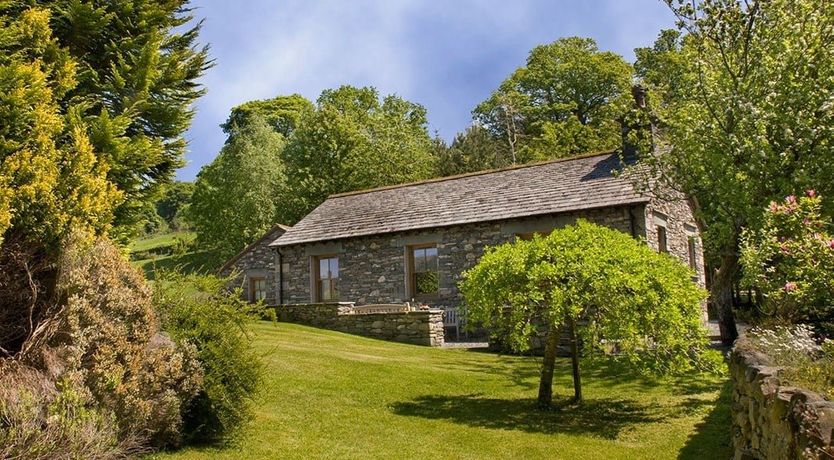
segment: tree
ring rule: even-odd
[[[448,176],[509,166],[513,162],[505,147],[491,135],[489,131],[477,124],[473,124],[462,133],[458,133],[449,147],[443,145],[437,152],[438,172],[440,176]]]
[[[631,66],[615,53],[599,51],[596,42],[591,38],[568,37],[534,48],[528,57],[526,66],[517,69],[489,98],[473,109],[474,118],[505,144],[514,163],[567,156],[578,153],[618,148],[621,141],[619,124],[617,118],[628,98],[632,71]]]
[[[488,250],[474,267],[466,272],[460,287],[465,299],[470,319],[506,338],[513,349],[521,351],[529,347],[529,341],[540,323],[547,327],[547,333],[538,398],[539,406],[550,406],[552,399],[552,380],[556,355],[562,329],[570,336],[575,402],[581,401],[580,349],[588,356],[610,353],[636,367],[661,372],[679,372],[691,369],[707,343],[706,332],[701,325],[701,305],[706,293],[691,281],[691,271],[671,256],[654,252],[649,247],[626,234],[580,220],[576,224],[554,231],[548,236],[508,243]]]
[[[282,154],[286,167],[287,186],[291,192],[291,211],[289,224],[299,219],[321,203],[331,194],[431,178],[436,169],[435,158],[432,154],[432,142],[427,130],[426,110],[421,106],[394,95],[386,96],[380,101],[377,90],[371,87],[360,88],[343,86],[337,89],[323,91],[318,100],[314,111],[302,119],[301,124],[294,132]]]
[[[294,94],[289,96],[280,96],[270,99],[250,101],[233,108],[227,121],[221,126],[226,133],[230,134],[235,126],[239,127],[249,125],[254,117],[262,117],[266,123],[286,139],[288,139],[300,124],[302,119],[312,113],[314,109],[313,104],[301,95]]]
[[[188,212],[188,218],[197,233],[197,242],[201,247],[216,250],[219,256],[225,258],[231,257],[280,221],[282,215],[281,200],[285,180],[284,166],[280,156],[286,144],[283,136],[268,125],[266,119],[258,115],[248,118],[247,124],[240,126],[231,126],[229,138],[218,156],[198,174]]]
[[[192,195],[194,191],[194,183],[182,181],[174,181],[166,190],[163,196],[156,204],[156,212],[168,225],[170,229],[179,230],[184,226],[183,218],[190,203]]]
[[[87,128],[77,104],[63,105],[62,98],[75,87],[78,63],[51,33],[49,11],[41,8],[16,9],[8,4],[0,4],[0,156],[0,355],[13,355],[28,340],[47,313],[47,302],[54,294],[56,267],[62,241],[76,231],[88,236],[99,235],[108,230],[121,195],[106,179],[110,162],[97,158],[87,135]]]
[[[58,97],[62,108],[71,104],[89,126],[89,138],[96,155],[103,164],[108,164],[107,178],[124,196],[116,210],[113,235],[125,240],[137,231],[145,209],[151,208],[162,190],[173,178],[174,171],[182,165],[186,142],[182,135],[189,126],[194,113],[191,104],[205,91],[197,81],[211,65],[206,47],[197,47],[201,23],[193,24],[187,0],[176,0],[165,2],[137,2],[129,0],[100,1],[96,0],[41,0],[34,2],[51,11],[50,24],[57,41],[77,63],[76,84]]]
[[[762,208],[797,189],[815,189],[827,197],[834,193],[834,162],[830,161],[830,146],[834,141],[834,113],[830,101],[834,88],[834,41],[830,40],[834,14],[834,4],[809,0],[784,0],[744,2],[733,0],[713,0],[698,2],[696,9],[687,1],[668,0],[669,5],[679,17],[679,27],[685,34],[677,61],[686,63],[686,85],[675,85],[675,98],[661,95],[668,85],[654,83],[654,88],[668,104],[653,107],[665,126],[659,133],[672,148],[668,154],[646,155],[643,163],[663,172],[664,184],[684,192],[697,204],[707,252],[718,264],[710,287],[712,299],[717,308],[723,341],[730,343],[737,337],[732,308],[732,290],[739,271],[739,239],[743,228],[757,229],[761,226]],[[831,216],[831,210],[824,207],[824,213]]]

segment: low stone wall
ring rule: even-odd
[[[355,312],[353,303],[322,303],[318,304],[299,304],[274,306],[279,321],[296,323],[363,336],[398,342],[430,346],[443,346],[444,340],[442,310],[435,309],[400,312],[372,313]]]
[[[732,352],[730,360],[731,378],[734,386],[732,409],[732,431],[735,459],[765,459],[834,458],[834,447],[832,443],[832,432],[834,428],[834,403],[824,400],[819,394],[782,384],[779,378],[780,368],[774,367],[767,356],[753,350],[743,338],[738,340]]]

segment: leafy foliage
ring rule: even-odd
[[[284,165],[280,155],[285,145],[284,137],[268,125],[263,117],[259,115],[249,118],[246,125],[231,128],[229,139],[220,154],[213,162],[202,169],[198,175],[188,212],[188,218],[198,235],[197,243],[200,247],[214,250],[223,258],[231,257],[283,219],[285,206],[281,201],[285,182]]]
[[[830,160],[830,146],[834,140],[834,114],[830,99],[834,86],[834,43],[831,39],[834,20],[834,4],[809,0],[779,0],[764,2],[739,2],[735,0],[711,0],[699,2],[668,0],[685,35],[676,44],[667,33],[661,36],[655,47],[660,51],[651,60],[642,52],[640,68],[656,95],[656,111],[665,128],[658,133],[673,146],[667,155],[647,155],[643,164],[653,164],[668,185],[687,193],[698,205],[706,251],[720,266],[711,288],[722,325],[722,336],[729,341],[735,337],[730,295],[738,274],[739,244],[742,228],[758,229],[761,225],[762,211],[771,200],[779,199],[798,189],[816,189],[827,196],[833,192],[834,164]]]
[[[201,24],[193,24],[187,0],[155,2],[72,0],[39,0],[38,4],[51,12],[51,25],[58,42],[78,64],[76,84],[60,95],[62,104],[71,103],[77,107],[77,115],[89,125],[90,140],[99,162],[108,165],[107,178],[125,196],[115,213],[116,236],[131,236],[136,230],[136,224],[142,222],[142,209],[152,206],[162,188],[170,181],[176,169],[182,165],[186,143],[181,134],[189,127],[193,114],[191,105],[205,90],[196,82],[210,65],[206,47],[196,47]]]
[[[262,380],[262,362],[252,345],[252,335],[249,329],[252,317],[265,315],[264,307],[243,302],[240,289],[229,291],[226,284],[231,280],[204,275],[182,275],[175,272],[160,272],[155,283],[154,304],[161,315],[163,327],[177,341],[194,347],[204,372],[203,384],[200,391],[187,408],[184,415],[184,432],[187,440],[197,443],[230,441],[251,417],[253,400]]]
[[[632,71],[631,66],[615,53],[599,51],[596,42],[591,38],[568,37],[535,48],[530,52],[526,66],[517,69],[490,97],[473,110],[474,118],[505,144],[513,164],[537,160],[569,156],[573,154],[618,148],[621,142],[620,127],[617,119],[628,101]]]
[[[106,240],[101,240],[88,249],[83,242],[69,244],[62,260],[59,288],[62,296],[67,299],[66,305],[56,317],[57,321],[51,334],[45,336],[45,342],[59,350],[66,361],[70,375],[77,374],[100,411],[114,416],[120,440],[135,439],[139,444],[160,447],[176,445],[181,441],[182,412],[201,387],[203,374],[193,345],[178,346],[160,331],[160,326],[152,305],[152,294],[140,272],[123,259],[118,249]]]
[[[548,327],[550,337],[558,333],[560,326],[575,322],[580,326],[579,336],[585,356],[616,352],[616,358],[638,368],[664,373],[689,371],[696,365],[708,340],[701,324],[701,305],[705,293],[691,281],[691,271],[671,256],[656,253],[644,244],[623,233],[580,220],[577,224],[556,230],[546,237],[536,237],[531,241],[518,241],[493,248],[485,253],[476,266],[466,272],[460,287],[469,310],[469,318],[504,336],[515,350],[526,350],[539,322]],[[559,342],[548,340],[548,346],[557,346]]]
[[[834,322],[834,237],[830,221],[821,216],[822,201],[815,191],[809,190],[804,197],[788,196],[782,203],[772,202],[764,214],[762,229],[745,232],[742,241],[742,259],[746,284],[759,289],[764,298],[763,314],[793,323],[802,322]],[[828,324],[828,330],[834,330],[834,324]]]
[[[253,118],[262,118],[271,127],[286,139],[298,128],[304,117],[310,115],[314,109],[313,104],[301,95],[294,94],[289,96],[278,96],[271,99],[250,101],[233,108],[228,119],[222,126],[224,131],[231,136],[235,130],[253,123]]]
[[[166,190],[161,199],[155,203],[156,212],[167,225],[169,229],[177,231],[187,229],[187,224],[185,220],[185,216],[194,190],[194,183],[190,182],[174,181]]]
[[[426,128],[426,112],[423,107],[394,95],[389,95],[380,100],[376,89],[370,87],[360,88],[343,86],[337,89],[323,91],[318,100],[314,111],[302,119],[301,124],[294,132],[282,154],[286,167],[287,187],[292,192],[288,197],[290,206],[287,223],[293,223],[324,201],[331,194],[431,178],[435,171],[435,159],[432,153],[432,144]]]
[[[512,159],[505,146],[486,129],[478,124],[473,124],[462,133],[457,134],[449,147],[444,144],[438,146],[436,151],[438,172],[439,176],[448,176],[491,169],[495,169],[511,165]]]

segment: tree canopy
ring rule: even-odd
[[[619,148],[621,141],[618,117],[630,91],[632,68],[623,58],[615,53],[599,50],[595,41],[589,38],[569,37],[534,48],[530,53],[526,65],[513,72],[488,99],[476,107],[473,112],[474,118],[505,144],[513,163],[562,157],[585,152]]]
[[[156,2],[73,0],[41,0],[35,2],[51,12],[50,25],[56,41],[77,64],[74,85],[58,95],[61,107],[74,106],[76,113],[87,125],[92,149],[101,164],[108,164],[107,178],[124,196],[114,213],[114,235],[124,239],[134,234],[144,215],[144,210],[150,207],[173,176],[176,169],[182,166],[186,142],[182,135],[190,125],[194,113],[191,104],[205,92],[197,80],[211,64],[206,47],[197,47],[201,23],[193,24],[187,0]]]
[[[638,67],[662,104],[653,107],[665,127],[658,132],[672,148],[668,154],[645,156],[644,163],[654,164],[666,180],[664,185],[674,187],[694,198],[702,224],[705,247],[720,267],[710,288],[717,305],[724,339],[731,342],[736,336],[732,310],[732,286],[737,277],[739,257],[738,247],[742,228],[760,228],[764,207],[796,190],[815,188],[824,196],[832,196],[834,185],[834,166],[829,149],[834,141],[834,113],[831,102],[834,85],[834,43],[831,39],[834,22],[834,4],[809,0],[740,3],[734,0],[710,0],[697,3],[697,9],[688,2],[668,0],[686,37],[678,41],[665,32],[654,47],[661,53],[637,53],[641,60]],[[684,70],[666,71],[670,63],[684,66]]]
[[[197,233],[198,244],[202,247],[216,250],[219,256],[227,258],[237,253],[281,220],[281,200],[285,177],[281,153],[286,145],[282,135],[271,127],[263,116],[255,115],[247,118],[244,125],[232,124],[229,139],[217,157],[198,174],[188,212],[188,219]]]
[[[302,118],[300,126],[294,131],[282,155],[286,168],[287,185],[291,193],[288,197],[291,207],[289,223],[293,223],[320,204],[331,194],[425,179],[434,176],[436,165],[435,158],[432,154],[432,142],[427,130],[426,109],[392,94],[380,99],[377,90],[371,87],[358,88],[344,85],[337,89],[323,91],[316,103],[315,110]]]
[[[575,400],[581,400],[579,352],[587,356],[611,353],[635,367],[660,372],[678,372],[692,369],[707,343],[707,335],[702,325],[701,306],[706,293],[691,281],[692,272],[672,256],[657,253],[641,242],[624,233],[580,220],[575,224],[554,231],[546,237],[537,236],[531,241],[520,240],[489,249],[474,267],[466,272],[460,287],[465,299],[470,319],[493,331],[517,351],[526,350],[539,325],[546,326],[547,334],[539,395],[539,405],[548,406],[552,399],[552,379],[556,354],[563,328],[571,336],[574,373]]]

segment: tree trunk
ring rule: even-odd
[[[715,306],[718,318],[720,333],[723,344],[728,345],[732,345],[738,335],[733,312],[733,282],[738,269],[738,255],[734,254],[725,254],[721,259],[721,265],[715,272],[712,283],[710,287],[710,297]]]
[[[582,399],[581,379],[579,363],[579,353],[578,340],[576,328],[576,318],[569,318],[570,336],[570,347],[572,362],[573,379],[574,389],[574,403],[580,403]]]
[[[538,397],[538,406],[541,408],[550,408],[552,401],[552,385],[555,361],[560,339],[559,327],[553,324],[549,330],[545,346]]]

